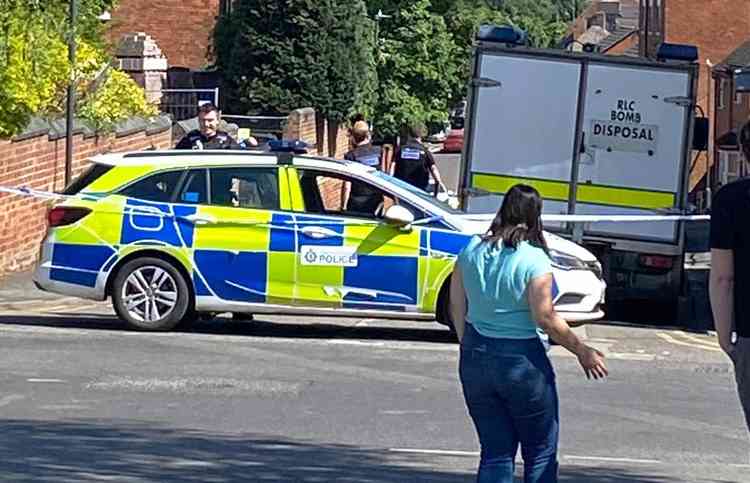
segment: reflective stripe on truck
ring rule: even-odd
[[[616,187],[592,184],[579,184],[577,188],[577,201],[583,203],[654,210],[658,209],[673,208],[675,204],[675,193],[643,189]],[[480,173],[471,174],[471,187],[481,189],[494,194],[505,194],[514,184],[523,183],[532,186],[538,190],[544,199],[560,201],[567,201],[569,196],[569,183],[561,181]]]

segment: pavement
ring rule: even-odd
[[[33,271],[25,271],[21,272],[11,272],[0,276],[0,303],[26,302],[36,300],[54,300],[62,298],[60,295],[46,292],[39,289],[34,285],[32,279]]]

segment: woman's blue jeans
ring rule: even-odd
[[[459,371],[468,410],[476,428],[481,446],[481,457],[477,479],[478,483],[513,483],[514,463],[519,443],[524,463],[524,483],[544,483],[557,482],[558,465],[557,452],[559,429],[559,413],[554,371],[539,338],[527,339],[506,339],[486,337],[479,334],[468,322],[462,342]]]

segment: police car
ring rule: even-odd
[[[107,154],[94,157],[90,168],[65,190],[66,198],[48,212],[48,233],[43,242],[34,281],[42,290],[99,301],[110,297],[117,315],[131,327],[143,330],[167,330],[205,314],[224,312],[366,317],[436,321],[451,326],[447,315],[449,278],[456,256],[472,235],[487,231],[491,217],[467,216],[408,184],[362,164],[284,152],[210,151],[178,151],[174,150]],[[598,262],[590,252],[571,242],[547,233],[554,268],[556,309],[570,322],[600,319],[605,286]],[[341,206],[342,186],[347,182],[373,193],[381,201],[372,213],[356,212]]]

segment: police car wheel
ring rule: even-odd
[[[118,316],[131,327],[140,330],[157,331],[170,330],[179,324],[187,314],[190,304],[190,292],[184,277],[173,265],[159,258],[144,257],[132,260],[124,265],[119,271],[114,281],[112,295],[114,308]]]

